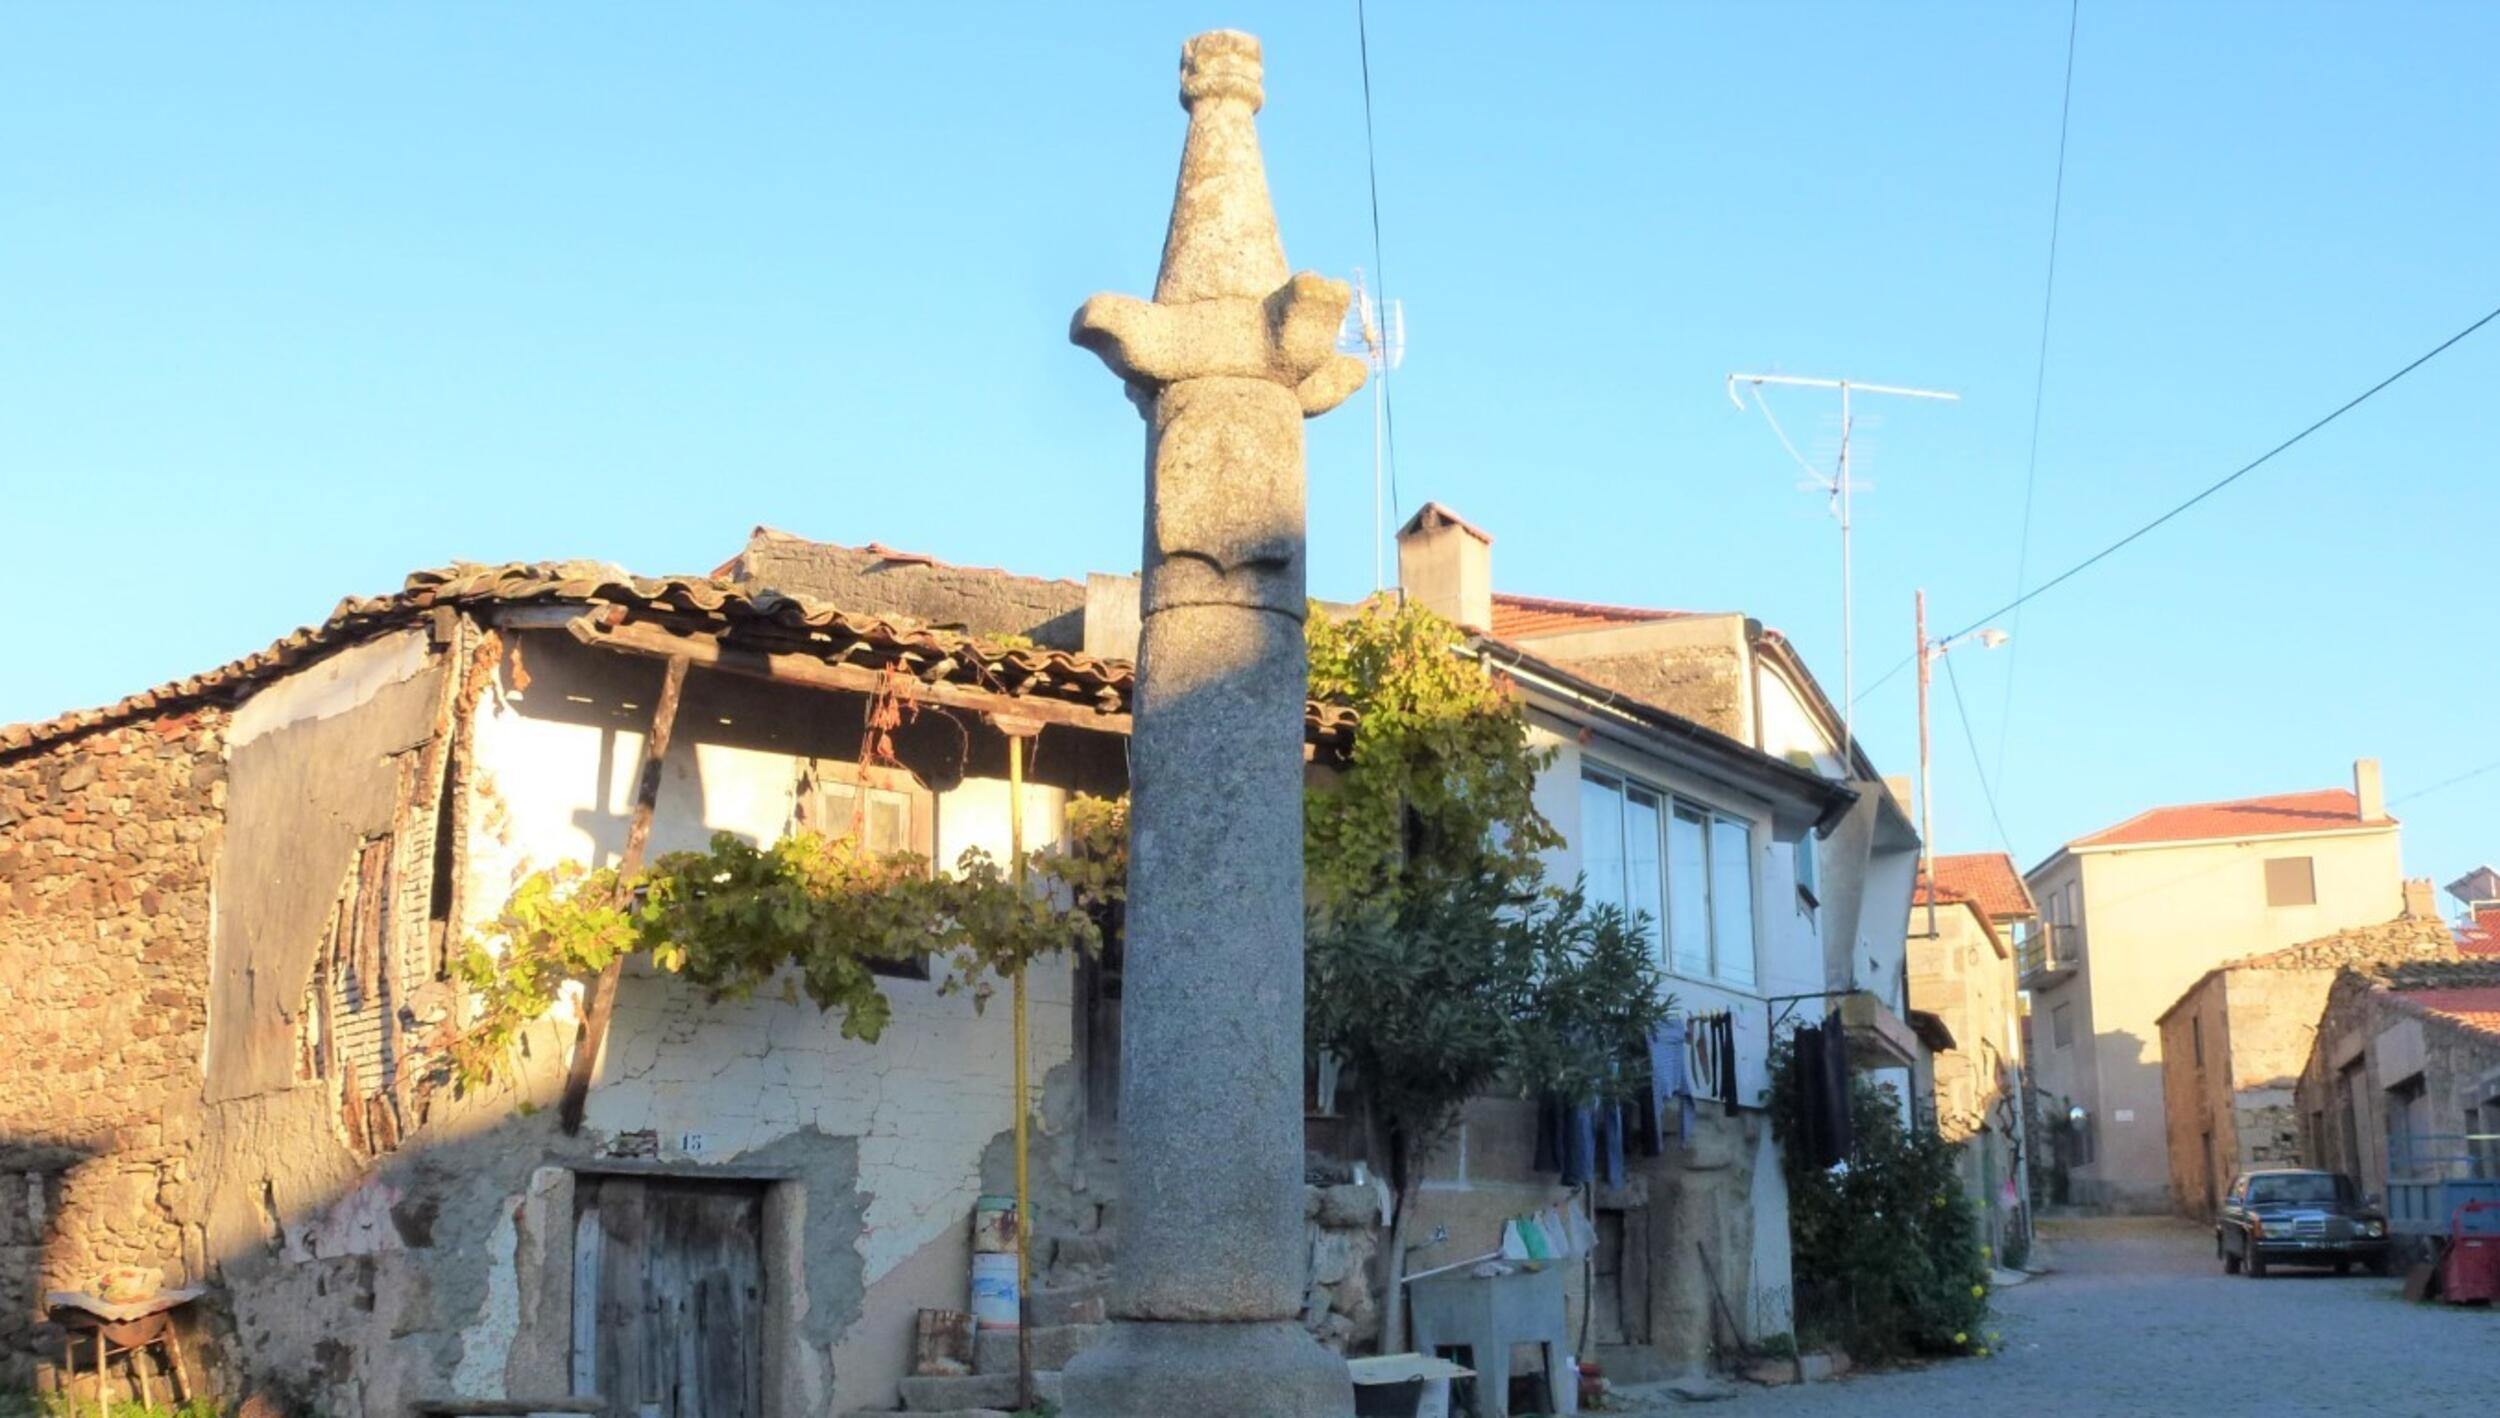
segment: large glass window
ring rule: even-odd
[[[1668,874],[1666,904],[1672,968],[1682,974],[1707,977],[1711,972],[1710,923],[1708,901],[1707,819],[1698,809],[1679,801],[1674,807],[1668,830]]]
[[[1653,956],[1659,954],[1661,921],[1657,903],[1663,899],[1664,881],[1661,848],[1662,802],[1657,795],[1634,785],[1626,793],[1624,828],[1626,910],[1640,913]]]
[[[1589,774],[1582,781],[1582,859],[1587,891],[1591,900],[1631,908],[1625,889],[1623,784],[1610,778]]]
[[[1755,980],[1751,838],[1751,826],[1740,819],[1720,816],[1712,818],[1710,835],[1712,940],[1714,948],[1714,974],[1735,984],[1751,986]]]
[[[1650,918],[1650,938],[1664,965],[1674,973],[1749,987],[1756,982],[1752,824],[1607,774],[1589,773],[1582,780],[1582,860],[1591,899],[1614,903]]]

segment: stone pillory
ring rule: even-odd
[[[1239,1412],[1287,1418],[1351,1413],[1348,1372],[1302,1330],[1302,752],[1305,683],[1304,418],[1331,409],[1362,385],[1363,365],[1333,348],[1350,297],[1346,285],[1309,273],[1288,275],[1252,120],[1262,101],[1259,45],[1250,35],[1218,30],[1183,46],[1180,94],[1190,122],[1154,301],[1098,294],[1077,313],[1071,335],[1121,377],[1149,427],[1140,646],[1133,712],[1131,847],[1121,1100],[1122,1254],[1114,1285],[1115,1335],[1069,1368],[1064,1395],[1072,1418]]]

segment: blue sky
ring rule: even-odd
[[[1373,265],[1353,4],[1192,3],[1152,6],[14,7],[0,14],[0,471],[13,598],[0,722],[103,701],[240,654],[416,568],[462,559],[608,558],[649,574],[713,567],[757,524],[1062,576],[1135,566],[1140,432],[1111,379],[1064,334],[1084,295],[1150,289],[1183,121],[1173,95],[1178,40],[1219,23],[1259,32],[1270,64],[1263,139],[1292,260],[1337,275]],[[1731,409],[1719,381],[1738,368],[1958,389],[1961,404],[1864,406],[1858,430],[1859,683],[1908,654],[1913,588],[1954,628],[2012,596],[2067,22],[2066,6],[1447,6],[1380,0],[1371,17],[1386,283],[1407,307],[1411,351],[1394,384],[1402,503],[1439,498],[1492,531],[1503,590],[1751,613],[1788,631],[1839,685],[1835,531],[1757,415]],[[2238,465],[2500,302],[2500,134],[2488,71],[2500,8],[2084,3],[2034,517],[2035,581]],[[2500,757],[2488,502],[2500,426],[2498,325],[2275,463],[2026,610],[2014,648],[1953,657],[2021,860],[2155,803],[2344,784],[2356,754],[2383,757],[2414,872],[2445,880],[2490,856],[2499,772],[2404,800]],[[1311,426],[1314,591],[1348,597],[1370,589],[1370,417],[1361,400]],[[1997,846],[1945,680],[1938,677],[1937,778],[1944,849]],[[1888,771],[1914,765],[1908,674],[1865,698],[1860,728]],[[1838,429],[1829,401],[1791,392],[1773,405],[1809,452],[1827,457]]]

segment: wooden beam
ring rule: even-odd
[[[660,695],[656,704],[619,869],[620,879],[630,879],[642,864],[654,818],[662,772],[689,667],[687,657],[669,658]],[[577,1134],[586,1108],[587,1094],[613,1011],[623,963],[621,955],[607,964],[588,992],[581,1034],[570,1066],[560,1114],[563,1132]]]
[[[870,694],[882,689],[885,672],[863,666],[830,664],[809,655],[731,648],[710,637],[682,635],[646,622],[630,622],[606,629],[591,617],[578,616],[566,622],[566,629],[582,643],[634,653],[687,661],[717,671],[802,687]],[[1124,735],[1131,731],[1131,715],[1099,710],[1068,700],[1015,695],[949,682],[930,682],[906,675],[913,696],[925,702],[1011,721],[1053,724]]]

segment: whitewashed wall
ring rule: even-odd
[[[869,1200],[857,1242],[870,1308],[965,1305],[968,1218],[980,1189],[982,1153],[1014,1123],[1012,1025],[1005,989],[980,1013],[968,995],[940,996],[935,982],[882,979],[894,1015],[877,1043],[842,1038],[839,1018],[768,985],[749,1000],[707,1003],[699,989],[656,978],[623,989],[586,1117],[592,1131],[657,1131],[663,1155],[725,1163],[804,1129],[858,1140],[858,1191]],[[548,668],[517,696],[491,690],[478,709],[475,745],[480,818],[469,842],[464,898],[473,927],[492,915],[520,878],[561,859],[608,860],[623,836],[618,824],[640,769],[643,736],[634,730],[530,715],[527,696],[565,694],[562,673]],[[802,758],[703,741],[705,725],[681,721],[664,768],[650,851],[703,847],[717,830],[769,843],[793,826]],[[1009,785],[975,777],[937,798],[935,856],[944,865],[974,845],[1005,861],[1009,845]],[[1030,976],[1033,1085],[1073,1056],[1074,966],[1065,959],[1041,963]],[[834,1412],[891,1399],[891,1378],[909,1356],[879,1343],[835,1377]],[[1026,786],[1027,843],[1047,846],[1063,837],[1065,794],[1055,787]],[[912,1261],[905,1285],[879,1285]]]

